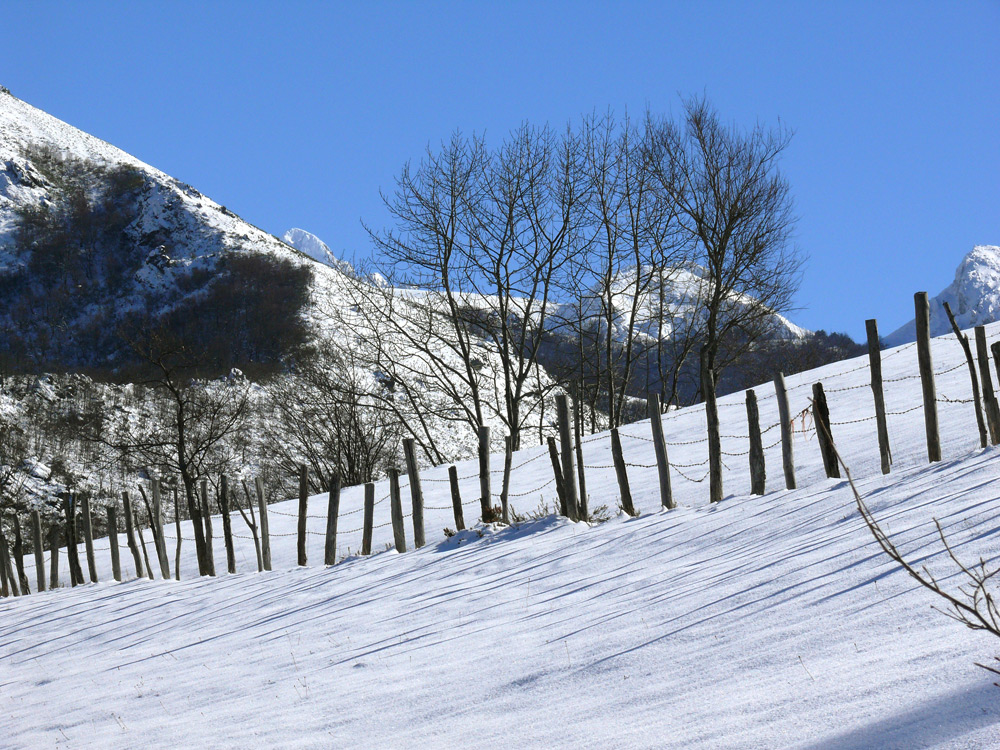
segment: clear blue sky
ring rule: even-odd
[[[1000,2],[579,2],[326,3],[314,2],[8,2],[3,3],[0,81],[17,96],[189,183],[257,225],[278,236],[293,225],[313,231],[343,257],[366,256],[370,246],[360,223],[385,224],[378,191],[389,186],[403,163],[458,128],[499,137],[523,120],[559,124],[595,109],[677,111],[679,94],[706,93],[724,117],[743,124],[784,122],[796,132],[784,162],[801,217],[796,242],[810,257],[793,319],[806,327],[845,331],[860,340],[866,317],[878,317],[883,334],[911,318],[913,291],[939,292],[949,282],[959,261],[975,244],[1000,244]]]

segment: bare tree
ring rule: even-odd
[[[748,131],[722,123],[716,111],[703,97],[685,100],[683,125],[661,120],[657,137],[665,155],[657,170],[660,184],[677,207],[678,219],[696,261],[703,269],[706,287],[699,310],[704,319],[704,341],[700,351],[701,390],[706,406],[709,440],[711,502],[718,502],[723,496],[721,450],[716,393],[718,378],[725,366],[774,330],[776,315],[789,310],[798,287],[801,258],[789,243],[794,221],[789,184],[778,169],[778,160],[792,137],[784,128],[768,129],[758,125]]]
[[[330,486],[333,475],[338,475],[345,486],[371,481],[381,474],[395,456],[401,435],[401,426],[394,414],[383,405],[389,395],[381,392],[387,388],[359,366],[352,352],[342,352],[329,341],[322,341],[297,359],[289,375],[271,384],[267,392],[276,416],[266,424],[268,454],[287,475],[294,475],[300,463],[305,462],[310,468],[310,478],[319,482],[313,486],[317,491]]]
[[[203,521],[195,487],[197,479],[232,469],[229,439],[237,430],[249,411],[250,384],[237,370],[221,380],[211,381],[196,377],[201,364],[194,353],[161,333],[154,333],[132,346],[148,365],[139,387],[144,388],[137,416],[123,411],[103,409],[82,421],[82,436],[87,440],[104,444],[119,452],[123,464],[144,466],[151,471],[180,475],[184,489],[187,509],[193,525],[200,572],[204,576],[208,571]]]

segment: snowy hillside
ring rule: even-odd
[[[1000,711],[990,675],[972,665],[999,652],[998,645],[931,610],[931,597],[885,559],[858,516],[844,481],[825,479],[812,420],[799,416],[794,434],[798,491],[783,490],[774,393],[769,385],[757,388],[768,469],[767,495],[749,497],[743,393],[720,399],[727,498],[708,506],[703,408],[681,409],[664,417],[678,510],[660,511],[648,422],[621,430],[639,518],[617,517],[593,528],[550,517],[499,530],[480,528],[446,539],[441,529],[453,525],[445,466],[423,473],[428,546],[402,555],[384,550],[391,540],[386,483],[377,486],[374,557],[351,556],[332,568],[321,567],[325,496],[310,499],[309,568],[295,567],[295,503],[271,507],[275,571],[258,575],[248,532],[236,517],[238,575],[196,580],[190,528],[185,533],[182,582],[108,582],[108,541],[97,541],[103,583],[0,602],[0,655],[6,746],[136,747],[202,744],[217,747],[327,747],[359,744],[390,747],[909,748],[983,748],[1000,746]],[[914,345],[882,354],[894,472],[881,476],[865,359],[846,361],[788,378],[793,414],[807,408],[812,382],[826,386],[835,438],[872,509],[907,555],[950,583],[957,582],[932,525],[938,518],[960,558],[996,560],[999,449],[978,449],[962,352],[952,336],[933,341],[945,461],[927,466]],[[520,512],[554,500],[547,454],[535,447],[515,454],[511,493]],[[583,447],[591,507],[618,498],[607,434],[588,437]],[[342,499],[339,544],[342,555],[359,548],[361,488],[347,488]],[[475,514],[478,479],[472,462],[459,465],[467,520]],[[225,560],[216,518],[216,561]],[[989,341],[1000,339],[1000,325],[991,325]]]
[[[953,282],[938,295],[930,299],[932,336],[942,335],[952,330],[943,306],[947,301],[960,328],[968,328],[1000,320],[1000,246],[981,245],[975,247],[962,261],[957,268]],[[916,337],[915,324],[912,320],[883,338],[888,346],[894,346],[914,341]]]
[[[195,189],[144,163],[108,143],[75,128],[5,92],[0,92],[0,248],[9,247],[15,206],[46,201],[47,191],[44,182],[34,165],[24,155],[26,149],[48,146],[61,154],[107,166],[125,165],[135,167],[152,180],[157,188],[144,207],[141,225],[135,230],[143,235],[168,229],[171,248],[176,253],[182,246],[187,259],[194,259],[199,253],[199,245],[207,233],[219,234],[222,247],[253,252],[264,252],[286,257],[302,257],[276,238],[251,225]],[[0,262],[10,262],[9,258],[0,257]]]

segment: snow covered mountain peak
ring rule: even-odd
[[[993,245],[977,245],[963,259],[958,266],[953,282],[935,297],[930,300],[931,320],[931,336],[947,334],[951,329],[943,303],[948,303],[960,328],[967,328],[990,323],[1000,320],[1000,247]],[[892,347],[916,340],[915,322],[911,320],[885,337],[885,343]]]
[[[350,275],[353,271],[351,264],[346,261],[337,258],[326,243],[314,234],[300,228],[291,228],[283,234],[282,241],[314,260]]]

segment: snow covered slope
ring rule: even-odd
[[[968,328],[1000,320],[1000,246],[981,245],[975,247],[959,264],[953,282],[939,294],[930,300],[931,314],[931,335],[942,335],[951,331],[943,305],[947,301],[960,328]],[[914,341],[916,337],[915,322],[911,320],[884,338],[887,345],[894,346]]]
[[[51,147],[56,153],[107,166],[127,165],[136,168],[153,182],[155,190],[143,207],[141,226],[135,229],[141,234],[169,231],[171,251],[189,260],[199,256],[206,234],[218,236],[222,247],[250,252],[264,252],[285,257],[303,258],[286,244],[248,223],[191,187],[148,165],[115,147],[23,102],[4,90],[0,90],[0,249],[9,248],[16,206],[37,203],[46,199],[47,189],[41,176],[25,153],[28,148]],[[11,260],[0,255],[0,263]]]
[[[664,416],[678,510],[660,511],[648,422],[622,428],[624,448],[640,518],[617,517],[593,528],[549,517],[505,530],[475,529],[446,539],[440,529],[453,525],[445,466],[423,473],[428,547],[402,555],[382,549],[391,541],[386,483],[377,486],[375,555],[321,567],[325,497],[310,499],[309,568],[295,567],[295,503],[271,506],[275,572],[258,575],[248,533],[238,519],[237,575],[196,580],[190,530],[185,528],[182,582],[108,581],[108,540],[97,541],[103,583],[0,602],[0,691],[4,695],[4,746],[131,747],[338,747],[352,745],[395,747],[904,748],[986,748],[1000,746],[1000,705],[989,675],[972,665],[997,653],[997,644],[930,610],[933,599],[883,557],[859,518],[844,481],[824,478],[814,427],[806,415],[795,419],[796,492],[782,489],[776,403],[769,386],[757,388],[769,474],[766,496],[749,497],[743,394],[720,398],[727,498],[715,507],[707,504],[703,408],[682,409]],[[945,461],[927,466],[914,345],[883,353],[894,473],[880,475],[866,361],[850,360],[788,378],[793,414],[807,407],[813,381],[825,384],[837,441],[871,507],[906,554],[947,582],[955,582],[931,521],[939,518],[960,558],[997,560],[1000,449],[978,449],[962,352],[953,336],[933,340]],[[515,455],[511,492],[521,511],[554,499],[547,455],[535,447]],[[618,498],[607,436],[589,436],[583,447],[591,506]],[[362,489],[349,487],[342,496],[341,553],[358,550]],[[472,462],[459,466],[467,518],[474,517],[478,482]],[[989,341],[1000,339],[1000,325],[990,325]],[[216,537],[216,561],[225,559]]]

